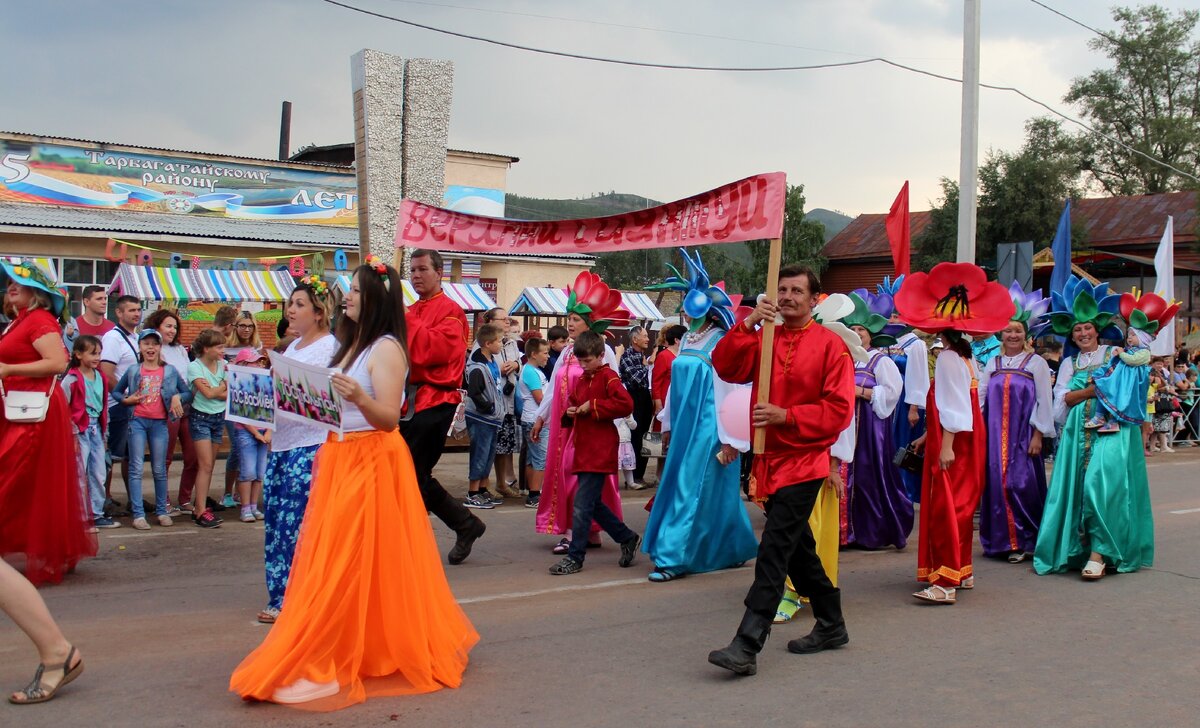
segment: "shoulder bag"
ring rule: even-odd
[[[47,415],[50,398],[58,379],[57,375],[53,377],[48,391],[44,393],[37,391],[6,391],[0,380],[0,396],[3,400],[5,416],[9,422],[18,423],[41,423]]]

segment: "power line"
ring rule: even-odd
[[[753,73],[818,70],[879,63],[938,79],[961,84],[962,79],[914,67],[881,57],[866,58],[859,60],[806,65],[751,67],[702,66],[686,64],[667,64],[587,55],[533,47],[436,27],[358,7],[334,0],[321,0],[326,3],[362,14],[453,37],[534,53],[581,60],[636,67],[675,70],[716,72]],[[1200,178],[1105,134],[1098,131],[1081,120],[1073,118],[1014,87],[979,83],[982,88],[1011,92],[1043,108],[1052,114],[1080,127],[1095,136],[1196,182],[1200,182]]]
[[[1117,45],[1124,45],[1123,41],[1113,35],[1104,32],[1082,22],[1038,0],[1029,0],[1033,3],[1054,14],[1097,35],[1102,37]]]

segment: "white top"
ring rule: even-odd
[[[1095,367],[1104,361],[1108,349],[1113,348],[1108,345],[1100,345],[1096,351],[1088,353],[1080,352],[1075,356],[1062,358],[1053,392],[1053,408],[1054,420],[1058,423],[1064,423],[1069,409],[1065,402],[1065,394],[1070,391],[1070,383],[1075,373],[1075,362],[1078,357],[1081,368]]]
[[[187,347],[179,344],[173,345],[163,345],[161,348],[161,356],[165,363],[169,364],[179,372],[181,376],[185,376],[190,362],[188,355]]]
[[[845,463],[849,463],[853,462],[856,445],[857,427],[857,406],[852,409],[852,419],[850,425],[840,433],[837,439],[831,449],[831,456],[836,458]]]
[[[541,405],[537,409],[535,420],[540,417],[545,425],[550,425],[550,414],[555,392],[555,386],[547,386],[543,391],[543,397]],[[559,371],[573,355],[573,344],[568,344],[561,352],[555,363],[549,382],[553,383]],[[606,342],[605,347],[604,361],[614,372],[618,372],[618,360],[612,348]]]
[[[714,327],[693,341],[691,335],[683,337],[676,360],[690,350],[704,351],[708,346],[709,340],[715,336],[724,334],[723,330]],[[751,385],[731,384],[721,379],[714,370],[713,376],[714,401],[718,414],[725,399],[739,388],[750,388]],[[741,452],[749,451],[751,442],[737,438],[726,430],[719,415],[716,419],[719,442],[727,444]],[[662,424],[662,432],[669,432],[671,428],[670,390],[657,418]]]
[[[618,418],[613,421],[618,433],[619,443],[631,443],[632,439],[632,429],[636,428],[637,423],[631,414],[629,416],[622,418]]]
[[[970,395],[970,386],[972,378],[978,379],[977,369],[973,360],[967,361],[951,350],[943,350],[936,359],[934,376],[935,384],[935,402],[942,428],[952,433],[972,431],[974,411]]]
[[[897,365],[886,355],[881,353],[878,357],[874,370],[876,385],[872,390],[870,404],[875,415],[881,419],[885,419],[891,416],[899,402],[903,386],[903,381]],[[855,362],[855,371],[867,370],[869,362],[863,363]],[[907,417],[906,411],[903,416]]]
[[[358,382],[369,397],[374,398],[375,392],[368,369],[368,361],[375,348],[381,342],[387,340],[396,341],[395,337],[387,335],[376,340],[362,352],[348,369],[344,370],[344,374]],[[370,431],[375,429],[366,419],[359,408],[349,400],[343,400],[342,432],[353,432]],[[403,406],[403,398],[401,404]]]
[[[906,369],[904,375],[904,403],[910,405],[915,405],[923,409],[926,404],[930,383],[928,367],[928,349],[924,341],[916,335],[910,332],[898,339],[897,346],[904,350],[907,358]]]
[[[328,434],[327,430],[290,419],[277,419],[270,447],[271,452],[282,452],[303,447],[318,446],[325,442]],[[296,339],[287,348],[283,355],[289,358],[307,364],[325,367],[329,367],[337,348],[337,339],[331,334],[326,334],[303,348],[298,347],[300,340]]]
[[[102,352],[101,361],[115,364],[115,378],[118,382],[130,367],[138,362],[138,345],[137,334],[128,335],[119,325],[105,334],[101,337]],[[117,396],[110,393],[109,407],[120,403]],[[186,366],[182,371],[186,371]]]
[[[1032,375],[1035,387],[1036,403],[1029,420],[1030,424],[1045,436],[1053,438],[1056,434],[1052,390],[1050,381],[1051,373],[1048,364],[1041,356],[1033,355],[1024,369]],[[992,375],[1002,366],[1007,369],[1018,369],[1027,354],[1022,353],[1013,358],[999,354],[992,358],[981,373],[978,386],[980,407],[983,408],[986,400],[988,384]]]

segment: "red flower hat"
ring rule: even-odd
[[[935,266],[928,274],[921,272],[909,274],[895,296],[896,309],[902,322],[917,329],[932,333],[950,329],[973,335],[989,335],[1004,329],[1016,310],[1007,289],[999,283],[987,280],[985,272],[975,264],[942,262]]]
[[[584,271],[579,273],[572,287],[568,291],[567,312],[576,314],[587,320],[590,330],[596,333],[604,333],[609,326],[629,326],[630,313],[622,307],[623,300],[620,292],[609,288],[595,273]]]
[[[1143,293],[1139,296],[1136,290],[1132,293],[1125,293],[1120,296],[1120,311],[1121,315],[1131,327],[1153,335],[1164,329],[1180,308],[1180,303],[1169,304],[1164,298],[1155,293]]]

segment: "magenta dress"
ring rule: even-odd
[[[577,487],[577,478],[571,471],[575,451],[574,428],[562,428],[561,421],[568,404],[569,393],[579,379],[583,371],[573,354],[573,345],[564,349],[557,362],[550,381],[551,403],[549,412],[545,418],[545,429],[548,433],[546,468],[542,492],[536,516],[536,529],[539,533],[564,534],[572,525],[574,495]],[[602,492],[602,502],[608,506],[619,519],[623,518],[614,462],[614,471],[607,479]],[[600,527],[593,522],[592,533],[599,533]]]

